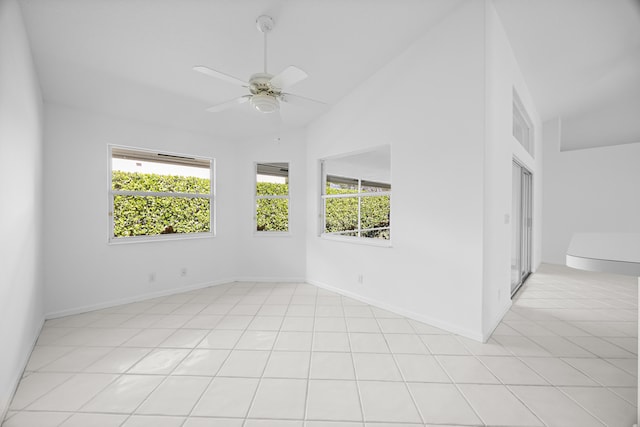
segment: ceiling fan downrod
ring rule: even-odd
[[[264,73],[267,74],[267,33],[271,31],[274,26],[274,22],[273,18],[267,15],[260,15],[256,20],[256,25],[259,31],[263,33],[264,45]]]

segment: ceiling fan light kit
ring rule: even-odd
[[[206,110],[210,112],[217,112],[225,110],[249,101],[250,105],[257,111],[264,114],[278,113],[280,108],[280,102],[288,102],[296,104],[319,105],[325,104],[322,102],[286,93],[282,91],[303,80],[309,76],[303,71],[295,66],[290,66],[275,76],[267,72],[267,33],[274,28],[274,20],[270,16],[262,15],[256,19],[256,27],[264,36],[264,70],[260,73],[253,74],[247,82],[219,71],[203,66],[197,66],[192,69],[196,71],[249,89],[250,94],[213,106]]]
[[[250,100],[250,104],[260,113],[273,113],[279,111],[279,103],[277,99],[273,96],[266,94],[261,93],[252,96]]]

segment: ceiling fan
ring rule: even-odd
[[[256,23],[258,30],[264,34],[264,71],[251,75],[248,82],[238,78],[204,66],[194,66],[194,70],[209,76],[248,88],[250,93],[208,108],[208,112],[219,112],[247,102],[260,113],[278,113],[281,101],[295,105],[324,105],[323,102],[284,92],[283,91],[308,77],[307,73],[294,66],[290,66],[275,76],[267,72],[267,33],[274,28],[274,20],[270,16],[262,15],[257,18]]]

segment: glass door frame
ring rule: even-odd
[[[520,169],[520,177],[519,182],[520,186],[518,194],[520,198],[519,205],[519,218],[512,218],[512,221],[516,221],[520,224],[516,231],[512,226],[512,232],[519,232],[519,244],[517,250],[518,270],[518,275],[517,282],[511,279],[511,296],[513,297],[531,273],[532,267],[532,226],[533,182],[533,173],[515,158],[514,157],[512,167]],[[512,246],[512,258],[516,255]],[[515,195],[514,188],[511,193]]]

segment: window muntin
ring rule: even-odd
[[[533,148],[533,125],[521,101],[519,96],[515,90],[513,90],[512,134],[529,154],[534,155]]]
[[[213,215],[215,207],[214,198],[213,161],[209,159],[155,152],[147,150],[111,146],[110,151],[110,242],[143,240],[165,238],[169,235],[176,237],[212,236],[214,229]]]
[[[390,240],[391,209],[390,204],[391,195],[390,172],[390,147],[383,147],[371,152],[361,153],[329,159],[325,159],[321,162],[323,186],[322,191],[322,226],[321,235],[326,236],[336,236],[371,239]]]
[[[289,219],[290,205],[289,182],[289,163],[283,162],[278,163],[256,163],[255,168],[256,183],[255,188],[255,212],[254,231],[261,233],[285,233],[289,232]]]

